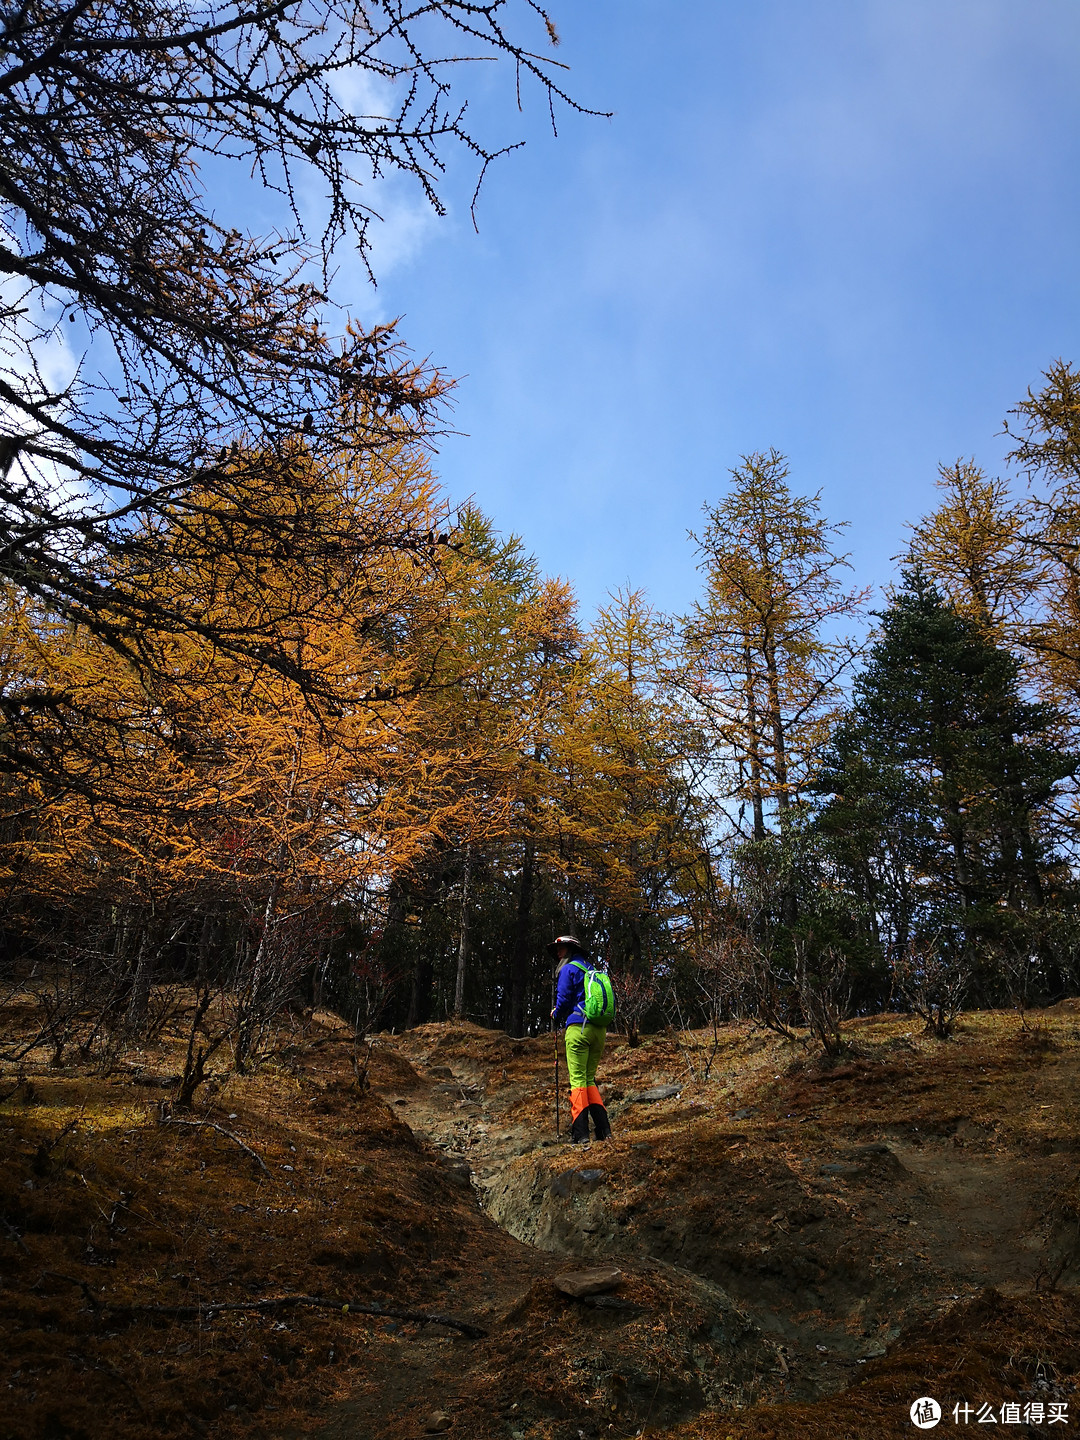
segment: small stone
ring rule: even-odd
[[[577,1192],[591,1193],[601,1184],[605,1177],[606,1172],[601,1168],[590,1168],[573,1171],[573,1187]]]
[[[623,1277],[620,1270],[613,1266],[604,1266],[582,1271],[563,1274],[555,1277],[554,1282],[556,1288],[565,1294],[574,1298],[579,1298],[606,1293],[618,1287],[622,1282]]]
[[[448,1080],[454,1080],[454,1075],[452,1069],[446,1065],[436,1065],[429,1067],[428,1073],[431,1077]]]
[[[620,1312],[627,1318],[642,1313],[642,1307],[620,1297],[608,1294],[599,1294],[601,1295],[582,1297],[583,1303],[591,1308]]]
[[[452,1427],[453,1422],[451,1416],[443,1411],[434,1411],[428,1415],[424,1423],[424,1431],[428,1434],[434,1434],[446,1432]]]
[[[656,1086],[629,1097],[631,1103],[652,1103],[679,1096],[681,1092],[681,1086],[668,1084]]]
[[[736,1120],[746,1120],[753,1117],[755,1111],[751,1108],[746,1108],[735,1111],[732,1118]]]
[[[842,1158],[868,1169],[873,1169],[883,1176],[887,1175],[895,1177],[903,1174],[905,1168],[895,1153],[887,1144],[873,1143],[855,1147],[845,1152]]]

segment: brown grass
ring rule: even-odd
[[[445,1338],[443,1385],[459,1436],[575,1437],[589,1399],[587,1434],[778,1440],[881,1440],[914,1433],[906,1409],[918,1394],[975,1402],[1021,1398],[1042,1382],[1064,1398],[1080,1371],[1077,1292],[982,1294],[909,1332],[885,1358],[868,1362],[848,1390],[826,1399],[708,1412],[679,1424],[662,1422],[693,1389],[686,1335],[706,1320],[672,1282],[642,1270],[621,1292],[642,1310],[631,1323],[610,1324],[555,1296],[549,1282],[555,1259],[523,1250],[480,1219],[472,1197],[400,1120],[422,1089],[410,1059],[485,1083],[488,1106],[542,1137],[552,1134],[551,1037],[518,1042],[471,1025],[431,1025],[376,1047],[370,1067],[375,1093],[358,1090],[349,1039],[332,1016],[318,1016],[287,1050],[246,1078],[219,1073],[192,1117],[215,1121],[260,1154],[270,1175],[218,1130],[162,1126],[159,1107],[170,1092],[150,1082],[179,1071],[180,1031],[119,1074],[49,1070],[44,1051],[0,1074],[0,1258],[0,1440],[130,1440],[208,1434],[219,1440],[289,1440],[317,1430],[340,1401],[379,1422],[332,1421],[327,1435],[416,1436],[422,1403],[401,1357],[419,1352],[420,1331],[349,1313],[222,1314],[199,1321],[152,1315],[139,1307],[254,1301],[297,1292],[478,1316],[483,1295],[501,1283],[514,1302],[483,1317],[492,1339],[477,1345]],[[848,1025],[849,1055],[828,1064],[781,1040],[733,1026],[724,1036],[708,1084],[699,1078],[711,1036],[661,1035],[632,1048],[613,1036],[601,1078],[618,1092],[672,1080],[685,1088],[678,1103],[627,1109],[608,1163],[611,1204],[696,1224],[722,1203],[745,1238],[775,1236],[776,1173],[795,1174],[855,1142],[889,1136],[960,1144],[973,1126],[983,1149],[1068,1162],[1080,1151],[1080,1008],[1073,1001],[1041,1014],[1025,1033],[1013,1015],[964,1015],[951,1042],[928,1040],[907,1016],[882,1016]],[[619,1389],[623,1374],[656,1373],[656,1399]],[[581,1163],[572,1153],[546,1151],[556,1170]],[[638,1173],[640,1142],[653,1146],[654,1169]],[[13,1033],[30,1020],[14,1010],[6,1019]],[[592,1371],[575,1369],[577,1355],[595,1357]],[[794,1197],[786,1224],[801,1223]]]
[[[139,1085],[130,1077],[37,1073],[0,1080],[0,1121],[5,1161],[0,1177],[0,1249],[5,1263],[0,1305],[0,1385],[6,1397],[0,1435],[28,1440],[109,1436],[111,1440],[180,1435],[275,1435],[301,1424],[375,1364],[386,1322],[313,1310],[266,1315],[234,1313],[197,1321],[123,1312],[120,1308],[253,1301],[298,1292],[421,1306],[440,1298],[419,1263],[434,1245],[448,1254],[459,1244],[468,1215],[460,1197],[382,1101],[357,1091],[346,1045],[333,1045],[330,1024],[310,1038],[332,1039],[307,1072],[268,1065],[256,1076],[226,1080],[214,1103],[194,1112],[235,1133],[263,1157],[269,1176],[225,1136],[209,1128],[180,1128],[159,1124],[160,1091]],[[155,1057],[166,1069],[172,1057],[165,1051]]]
[[[916,1432],[908,1415],[911,1404],[918,1396],[933,1396],[943,1408],[946,1433],[960,1433],[952,1412],[957,1403],[1000,1405],[1002,1401],[1065,1400],[1071,1425],[1076,1423],[1076,1381],[1080,1368],[1080,1298],[1075,1294],[1053,1296],[1049,1301],[1003,1296],[990,1289],[943,1319],[923,1326],[889,1357],[867,1364],[863,1377],[841,1394],[807,1404],[756,1405],[739,1415],[702,1417],[667,1432],[675,1440],[818,1440],[908,1440]],[[1044,1433],[1019,1425],[1002,1432],[1017,1434]],[[1064,1425],[1048,1433],[1068,1433]],[[979,1433],[997,1433],[988,1426]]]

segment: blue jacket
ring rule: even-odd
[[[554,1018],[556,1025],[569,1024],[582,1025],[586,1023],[583,1008],[585,995],[584,980],[584,972],[579,968],[579,964],[585,963],[580,956],[575,956],[563,966],[558,973],[556,999]],[[580,963],[575,965],[574,959]]]

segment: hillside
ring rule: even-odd
[[[518,1041],[472,1025],[433,1024],[358,1047],[336,1017],[321,1012],[280,1037],[276,1055],[251,1076],[216,1075],[189,1113],[170,1108],[179,1043],[166,1038],[111,1075],[52,1068],[33,1050],[0,1076],[0,1120],[8,1143],[0,1188],[4,1407],[0,1435],[25,1440],[140,1440],[151,1435],[395,1440],[443,1430],[484,1440],[574,1440],[580,1435],[873,1437],[913,1433],[907,1407],[921,1394],[951,1405],[1015,1402],[1034,1422],[1011,1433],[1042,1433],[1051,1403],[1080,1414],[1074,1388],[1080,1369],[1080,1002],[1063,1002],[1024,1031],[1013,1014],[968,1014],[951,1043],[928,1040],[902,1015],[851,1022],[849,1055],[833,1064],[743,1025],[722,1030],[708,1078],[711,1036],[668,1032],[631,1047],[614,1035],[601,1071],[616,1139],[583,1152],[555,1142],[551,1037]],[[573,1300],[554,1285],[555,1276],[613,1262],[623,1281],[603,1295]],[[12,1001],[5,1015],[9,1052],[30,1020]]]

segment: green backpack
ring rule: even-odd
[[[615,1001],[613,987],[609,976],[603,971],[592,967],[579,960],[570,962],[584,974],[584,993],[583,1012],[587,1023],[605,1027],[611,1025],[615,1015]]]

